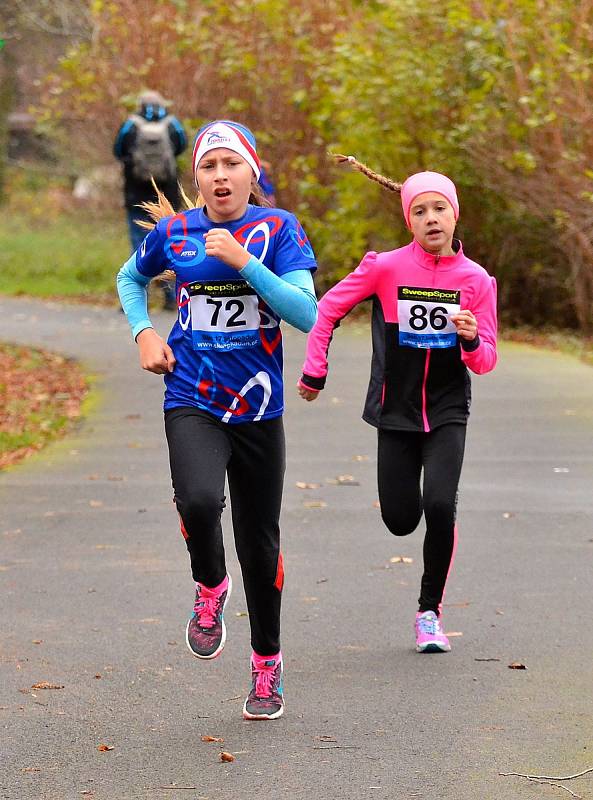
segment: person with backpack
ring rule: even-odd
[[[150,221],[149,213],[138,204],[157,201],[157,196],[152,179],[175,209],[179,208],[180,200],[176,159],[187,147],[187,136],[179,120],[168,112],[169,102],[157,91],[146,91],[139,95],[137,109],[121,126],[116,137],[113,150],[116,158],[122,162],[124,182],[124,204],[126,209],[132,253],[137,250],[145,236],[147,231],[137,223]],[[170,282],[163,281],[164,307],[169,310],[176,310],[177,306],[174,289]]]

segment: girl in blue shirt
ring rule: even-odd
[[[285,462],[284,439],[281,319],[307,333],[316,321],[317,308],[312,278],[316,265],[313,251],[297,218],[283,209],[258,207],[250,202],[261,170],[254,137],[249,129],[232,121],[216,121],[205,126],[197,133],[193,154],[193,174],[204,205],[161,218],[118,274],[118,292],[138,346],[141,367],[165,377],[165,425],[175,499],[196,585],[194,612],[187,625],[186,641],[194,657],[211,660],[222,652],[226,636],[223,613],[233,585],[226,569],[221,525],[225,480],[228,476],[235,543],[241,567],[250,620],[252,685],[242,710],[245,719],[277,719],[284,709],[280,640],[280,607],[284,576],[279,537],[279,519]],[[155,332],[147,312],[146,287],[152,278],[166,270],[175,272],[178,316],[166,342]]]

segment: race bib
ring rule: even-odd
[[[231,282],[200,281],[190,284],[189,289],[191,315],[192,342],[194,350],[214,350],[223,351],[253,347],[260,344],[259,330],[260,326],[260,314],[258,306],[258,298],[254,290],[245,281]]]
[[[398,288],[399,345],[418,348],[445,348],[454,347],[457,342],[456,327],[449,317],[460,311],[460,291],[402,286]]]

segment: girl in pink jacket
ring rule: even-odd
[[[470,370],[481,375],[493,369],[496,363],[496,282],[482,267],[465,256],[461,242],[453,237],[460,209],[455,185],[448,177],[431,171],[414,174],[401,185],[373,172],[350,156],[347,160],[368,177],[393,191],[400,192],[405,221],[414,236],[412,243],[387,253],[368,252],[355,270],[325,294],[319,304],[317,322],[308,337],[306,359],[298,386],[300,395],[311,402],[324,387],[328,369],[327,355],[334,330],[355,305],[368,298],[373,300],[372,325],[373,350],[371,372],[363,419],[378,429],[378,490],[383,521],[394,535],[408,535],[415,530],[425,512],[424,569],[415,626],[417,652],[445,652],[451,649],[440,622],[443,593],[453,560],[457,541],[456,505],[471,398]]]

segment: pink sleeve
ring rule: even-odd
[[[463,361],[470,370],[479,375],[493,370],[497,362],[497,321],[496,298],[496,282],[495,278],[488,276],[484,282],[470,309],[476,318],[478,327],[478,344],[468,343],[462,343],[461,350],[461,356]]]
[[[368,252],[357,268],[326,293],[320,301],[318,307],[318,320],[308,336],[306,350],[306,356],[301,383],[309,388],[317,390],[323,388],[324,380],[310,382],[309,378],[325,379],[328,370],[327,355],[334,329],[341,319],[347,315],[359,302],[372,296],[375,292],[377,253]]]

